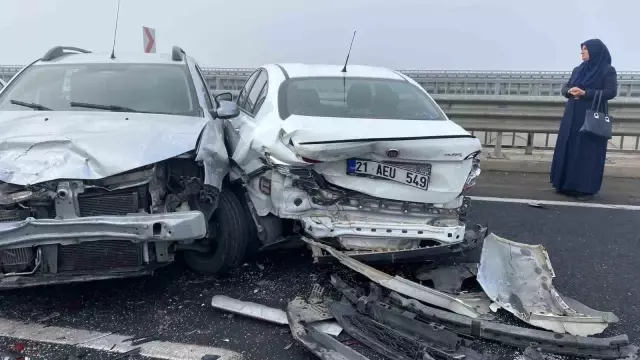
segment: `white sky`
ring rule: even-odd
[[[579,43],[593,37],[600,37],[611,50],[614,65],[619,71],[640,70],[637,23],[640,12],[640,0],[356,0],[227,0],[122,0],[116,52],[143,52],[142,25],[156,28],[157,52],[169,52],[172,45],[179,45],[203,66],[224,67],[253,67],[272,62],[344,63],[353,30],[357,31],[350,62],[405,69],[570,70],[579,63]],[[117,0],[0,0],[0,64],[25,64],[41,56],[51,47],[57,45],[79,46],[97,52],[110,52],[111,48]]]

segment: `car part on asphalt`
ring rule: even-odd
[[[454,294],[459,294],[464,281],[477,275],[477,263],[470,264],[466,263],[450,266],[445,266],[433,268],[428,268],[424,266],[416,270],[415,278],[421,281],[432,281],[434,289],[447,293]]]
[[[355,260],[345,255],[332,247],[305,237],[301,239],[312,246],[326,251],[339,260],[342,264],[367,277],[376,283],[384,287],[408,296],[440,307],[445,308],[460,314],[469,316],[473,318],[491,318],[488,302],[478,302],[472,306],[453,296],[434,290],[398,276],[392,276]]]
[[[613,313],[594,310],[572,299],[564,297],[552,286],[552,280],[555,276],[548,254],[541,245],[530,245],[511,241],[491,234],[485,238],[477,277],[478,281],[491,300],[520,319],[532,325],[559,333],[584,336],[601,333],[608,325],[617,323],[618,319]]]
[[[449,344],[451,347],[445,347],[441,344],[437,344],[424,338],[420,328],[409,329],[410,326],[403,326],[402,330],[383,324],[357,311],[352,305],[342,302],[331,302],[328,307],[338,322],[348,334],[377,352],[393,359],[405,360],[424,359],[432,359],[453,360],[462,358],[472,360],[484,359],[484,357],[470,349],[462,347],[457,344]],[[394,323],[398,325],[402,323]]]
[[[600,338],[576,336],[564,334],[559,334],[543,330],[531,329],[479,319],[473,319],[469,317],[441,310],[421,303],[413,299],[409,299],[396,293],[392,292],[389,297],[390,302],[409,311],[416,313],[426,320],[441,324],[460,334],[497,342],[507,345],[523,349],[534,343],[545,352],[563,355],[602,359],[616,359],[625,357],[634,352],[634,348],[630,345],[627,335],[620,335],[609,338]]]
[[[364,356],[330,336],[319,331],[311,325],[316,322],[326,320],[327,316],[333,317],[325,306],[320,307],[314,306],[298,296],[287,305],[287,315],[289,324],[293,338],[315,355],[322,360],[369,360]]]
[[[284,311],[266,306],[265,305],[233,299],[223,295],[215,295],[212,299],[212,306],[217,309],[262,320],[280,325],[288,325],[287,315]]]

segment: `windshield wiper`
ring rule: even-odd
[[[142,112],[127,107],[116,105],[105,105],[88,103],[76,102],[70,102],[69,106],[74,107],[78,107],[91,108],[111,111],[120,112]]]
[[[53,111],[53,109],[44,106],[40,104],[34,103],[23,102],[18,100],[10,100],[10,103],[16,105],[22,106],[34,109],[34,110],[47,111]]]

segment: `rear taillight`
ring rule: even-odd
[[[481,174],[480,164],[480,160],[474,157],[471,170],[466,180],[463,190],[466,190],[474,186],[475,186],[477,177]]]

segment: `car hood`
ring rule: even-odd
[[[207,118],[170,115],[92,111],[82,112],[47,112],[8,111],[0,113],[0,181],[20,185],[34,184],[59,179],[96,180],[167,159],[195,149],[200,134],[207,123]]]

